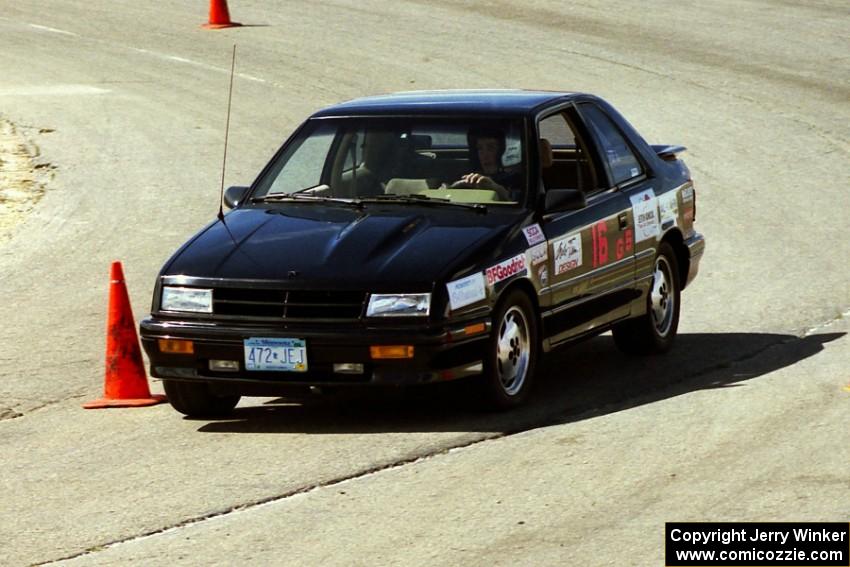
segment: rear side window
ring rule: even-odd
[[[601,156],[606,163],[614,186],[644,174],[643,167],[623,135],[608,116],[601,111],[596,105],[588,103],[579,104],[581,114],[599,145]]]
[[[539,125],[540,137],[549,141],[553,148],[574,148],[576,144],[574,135],[562,114],[555,114],[540,121]]]

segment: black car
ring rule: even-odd
[[[678,157],[682,146],[649,145],[617,111],[600,98],[587,94],[531,91],[448,91],[403,93],[352,100],[314,113],[284,144],[250,187],[230,187],[223,198],[230,211],[205,227],[178,250],[162,269],[155,287],[151,316],[140,323],[152,377],[162,378],[170,404],[186,415],[214,415],[231,411],[242,395],[277,395],[298,387],[428,383],[465,378],[479,381],[482,395],[496,408],[514,407],[527,397],[539,355],[558,346],[611,330],[618,348],[637,355],[667,351],[677,334],[681,292],[696,275],[705,240],[694,229],[696,197],[689,170]]]

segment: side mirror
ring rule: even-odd
[[[249,187],[243,186],[230,186],[224,193],[224,203],[227,207],[232,209],[238,206],[249,190]]]
[[[582,191],[574,189],[550,189],[545,193],[544,212],[547,213],[562,211],[578,210],[586,207],[586,198]]]

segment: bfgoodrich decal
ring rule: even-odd
[[[512,276],[520,273],[526,271],[526,259],[525,252],[506,260],[487,269],[485,273],[486,279],[488,285],[493,285]]]

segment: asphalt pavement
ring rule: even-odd
[[[0,564],[221,564],[634,565],[662,565],[664,521],[847,520],[850,515],[849,383],[850,243],[842,229],[850,204],[850,8],[845,2],[727,1],[696,5],[664,2],[435,1],[229,2],[231,15],[246,27],[205,31],[206,7],[183,2],[0,0],[0,120],[25,141],[45,193],[0,242],[0,502]],[[451,387],[413,393],[302,400],[244,399],[230,420],[188,420],[164,405],[141,409],[84,411],[79,405],[102,394],[108,265],[122,260],[136,320],[148,313],[155,276],[171,252],[217,213],[232,45],[238,48],[225,184],[247,184],[293,129],[313,110],[356,96],[413,89],[482,87],[539,88],[593,92],[613,103],[651,143],[685,144],[697,191],[697,227],[709,241],[700,276],[684,293],[678,346],[665,357],[638,360],[618,353],[608,335],[551,356],[528,408],[500,416],[468,411]]]

